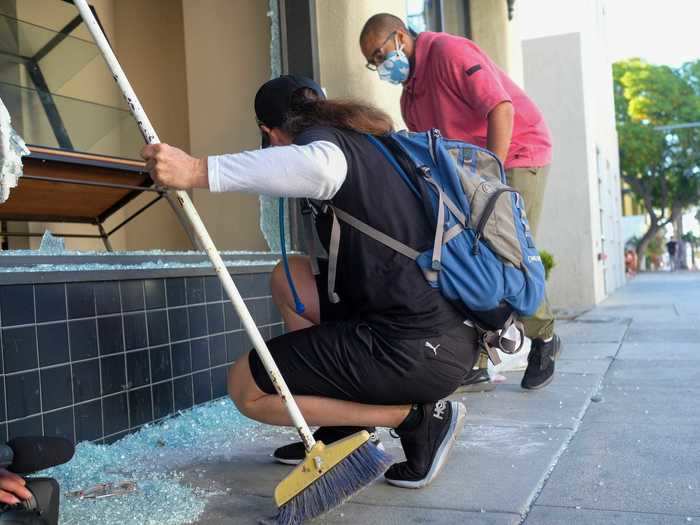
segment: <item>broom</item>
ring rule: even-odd
[[[300,523],[329,511],[372,482],[386,470],[391,462],[391,457],[370,443],[368,432],[361,431],[329,446],[315,440],[269,351],[257,327],[187,193],[181,190],[176,192],[177,198],[215,269],[220,280],[258,354],[290,417],[305,446],[306,458],[275,488],[275,501],[280,510],[275,518],[278,524],[288,525]],[[152,144],[160,142],[158,137],[88,5],[86,0],[73,0],[82,18],[93,37],[127,102],[147,143]]]

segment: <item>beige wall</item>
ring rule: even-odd
[[[506,0],[470,0],[470,17],[472,38],[490,57],[498,65],[519,85],[523,86],[523,70],[521,44],[517,29],[517,20],[509,21]],[[517,18],[518,3],[515,7],[515,17]]]
[[[190,149],[183,15],[180,3],[169,0],[120,0],[115,5],[115,29],[117,36],[116,49],[120,62],[161,140],[185,150]],[[192,248],[188,238],[176,218],[169,204],[162,200],[126,226],[126,244],[124,249],[132,250],[161,249],[178,250]],[[129,214],[139,209],[143,205],[153,199],[153,194],[144,194],[126,207],[125,212]]]
[[[366,100],[387,111],[393,117],[397,130],[405,127],[401,118],[399,100],[402,88],[380,80],[376,72],[371,72],[364,67],[365,61],[359,47],[359,34],[366,20],[371,16],[379,12],[389,12],[403,19],[406,17],[405,0],[388,0],[380,2],[373,0],[355,0],[349,1],[327,0],[317,0],[316,7],[318,22],[318,41],[321,85],[327,89],[329,97],[351,97]]]
[[[444,31],[455,35],[466,36],[466,20],[468,16],[468,5],[462,0],[447,0],[443,2],[443,11]]]
[[[259,86],[270,77],[270,24],[267,16],[268,2],[263,0],[182,0],[184,23],[191,153],[198,156],[227,153],[259,147],[259,132],[255,124],[253,105],[254,96]],[[257,196],[238,194],[212,194],[207,191],[195,190],[194,201],[217,246],[223,249],[267,250],[267,246],[259,229],[259,200]]]

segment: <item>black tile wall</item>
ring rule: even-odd
[[[193,338],[207,335],[207,329],[206,306],[193,306],[188,308],[189,328],[189,336]]]
[[[42,411],[48,411],[72,405],[73,401],[71,374],[71,368],[68,364],[62,366],[42,369],[40,370],[42,402]]]
[[[211,303],[209,302],[220,301],[223,297],[223,291],[221,283],[218,277],[214,276],[207,276],[204,278],[205,294],[206,302]]]
[[[237,330],[241,328],[241,323],[239,318],[236,314],[232,303],[226,301],[224,304],[224,315],[225,329],[226,331]]]
[[[197,404],[203,403],[212,399],[210,370],[205,370],[205,371],[193,374],[192,378],[193,380],[194,403]]]
[[[144,290],[143,281],[139,280],[132,281],[121,281],[120,284],[122,311],[126,312],[144,310],[145,306]]]
[[[16,421],[8,422],[8,439],[12,439],[16,437],[42,435],[42,418],[39,414],[32,417]]]
[[[123,334],[123,318],[119,315],[115,316],[98,318],[98,336],[100,355],[107,355],[124,351]]]
[[[115,314],[121,311],[121,304],[120,297],[119,282],[115,281],[105,281],[96,283],[94,289],[97,315]]]
[[[227,363],[226,346],[226,337],[224,333],[219,335],[211,336],[209,339],[209,349],[211,366],[214,367]]]
[[[41,284],[35,285],[36,311],[37,322],[57,321],[66,319],[66,286],[62,283],[57,284]]]
[[[208,338],[192,340],[190,343],[192,362],[192,372],[210,368],[209,351],[209,343]]]
[[[130,388],[136,388],[151,383],[150,375],[149,350],[141,350],[136,352],[127,353],[127,380]]]
[[[153,393],[153,399],[154,419],[160,419],[172,413],[173,411],[173,383],[169,380],[164,382],[153,385],[152,389]]]
[[[171,278],[166,280],[166,287],[167,307],[174,307],[186,304],[187,294],[186,296],[185,282],[185,278]]]
[[[171,367],[170,350],[170,346],[161,346],[163,347],[151,348],[150,351],[150,361],[152,381],[154,383],[166,380],[171,378],[172,371]]]
[[[33,285],[13,285],[0,287],[0,313],[2,325],[6,327],[8,326],[30,324],[35,323],[34,296]]]
[[[166,310],[155,310],[147,313],[148,338],[149,346],[156,346],[168,343],[169,339],[168,326],[168,316]]]
[[[67,408],[43,414],[43,419],[44,435],[51,436],[63,437],[75,443],[75,433],[73,416],[74,410],[72,406]]]
[[[68,310],[68,317],[72,319],[77,318],[90,317],[95,315],[95,304],[94,283],[68,283],[67,288]]]
[[[223,307],[221,303],[215,303],[206,305],[206,315],[208,331],[209,334],[215,334],[224,332],[224,318]]]
[[[123,316],[124,323],[125,347],[128,350],[143,348],[147,346],[146,314],[143,312],[125,315]]]
[[[251,345],[216,276],[138,280],[0,286],[0,397],[0,437],[39,434],[63,436],[76,441],[88,440],[110,443],[149,422],[167,417],[175,411],[227,395],[227,375],[230,364],[250,350]],[[271,300],[267,274],[234,275],[235,281],[263,335],[267,337],[284,333],[281,317]]]
[[[126,362],[124,353],[101,358],[101,370],[102,394],[107,395],[116,393],[126,389]]]
[[[129,401],[130,425],[132,427],[140,426],[153,420],[151,388],[149,387],[139,389],[130,391],[128,395]]]
[[[227,372],[228,368],[225,366],[211,369],[211,378],[212,384],[213,398],[217,398],[222,397],[227,395]]]
[[[77,442],[87,440],[93,441],[102,437],[102,410],[100,399],[74,406],[75,429]]]
[[[7,416],[8,420],[19,419],[41,412],[40,380],[38,371],[34,371],[24,373],[9,375],[5,377],[5,381],[7,404]]]
[[[163,308],[166,307],[166,300],[165,281],[162,279],[152,279],[144,281],[145,300],[147,309]]]
[[[197,304],[205,302],[204,277],[192,277],[186,279],[187,300],[188,304]]]
[[[174,402],[175,410],[181,410],[189,408],[193,406],[192,376],[189,375],[184,377],[175,379],[173,382],[174,396]]]
[[[4,363],[4,370],[5,374],[21,371],[33,369],[37,368],[38,364],[37,355],[36,332],[35,325],[26,327],[5,329],[2,330],[2,343]]]
[[[252,349],[252,344],[244,331],[226,333],[227,362],[231,362],[235,361],[240,357],[244,355]]]
[[[83,360],[98,356],[97,321],[93,318],[74,321],[69,322],[70,344],[70,356],[73,361]]]
[[[192,371],[192,367],[190,349],[190,341],[177,343],[172,345],[172,362],[173,376],[176,377],[181,375],[190,373]]]
[[[68,346],[68,327],[66,322],[47,324],[37,326],[37,339],[39,355],[39,367],[48,366],[68,362],[70,358]]]
[[[171,341],[180,341],[189,338],[189,324],[187,312],[187,308],[168,309],[170,338]]]
[[[100,396],[100,381],[99,383],[100,374],[99,359],[91,359],[93,360],[84,361],[77,363],[73,363],[72,368],[73,385],[74,399],[76,403],[96,398]]]
[[[127,394],[124,393],[107,397],[102,399],[102,406],[104,421],[104,434],[107,436],[129,429],[128,412],[128,405]]]

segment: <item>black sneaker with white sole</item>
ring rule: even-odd
[[[423,413],[421,422],[413,429],[408,431],[395,431],[399,436],[406,457],[406,461],[392,465],[385,474],[386,481],[390,484],[405,488],[421,488],[426,486],[434,480],[444,465],[451,449],[463,427],[466,414],[466,408],[462,403],[445,400],[441,400],[435,403],[422,404]]]
[[[377,446],[380,450],[384,450],[374,427],[320,427],[313,435],[316,440],[321,441],[327,445],[361,431],[366,429],[370,434],[370,442]],[[306,451],[302,442],[300,441],[279,448],[274,451],[273,456],[277,462],[290,465],[296,465],[302,462],[306,455]]]
[[[454,393],[486,392],[491,391],[495,388],[496,384],[492,382],[489,374],[487,368],[477,368],[469,371],[455,391]]]
[[[528,358],[528,365],[521,382],[521,388],[529,390],[533,390],[542,388],[548,385],[554,379],[555,362],[561,351],[561,339],[555,334],[549,341],[545,342],[541,339],[533,339],[532,346]]]

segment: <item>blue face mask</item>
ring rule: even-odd
[[[410,64],[408,59],[403,50],[403,46],[398,45],[398,40],[395,39],[397,49],[388,53],[384,61],[378,66],[377,71],[381,79],[389,82],[393,84],[400,84],[404,82],[408,79],[410,71]]]

